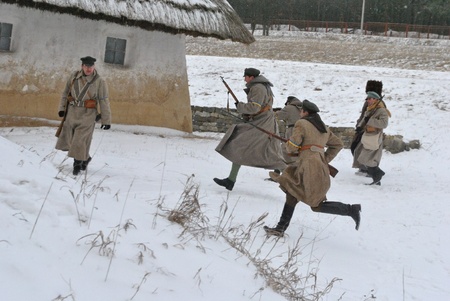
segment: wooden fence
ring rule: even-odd
[[[419,25],[396,23],[366,22],[363,25],[363,29],[362,34],[367,35],[393,36],[398,37],[426,38],[427,39],[450,39],[450,26],[435,26]],[[361,23],[351,22],[338,22],[297,20],[277,19],[273,19],[269,21],[272,29],[278,25],[287,25],[290,30],[297,30],[315,32],[332,32],[348,34],[361,34]],[[251,20],[243,20],[249,23],[251,23]]]

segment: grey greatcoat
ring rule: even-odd
[[[59,111],[67,111],[67,115],[60,135],[57,141],[55,148],[63,151],[68,151],[68,156],[81,161],[86,161],[89,157],[89,151],[94,130],[96,115],[101,112],[101,123],[107,125],[111,125],[111,113],[108,95],[108,88],[106,83],[98,74],[96,70],[89,76],[85,76],[82,70],[72,73],[67,82],[60,101],[59,107]],[[95,99],[97,104],[95,108],[84,108],[84,102],[89,99]],[[68,104],[67,100],[69,92],[74,99],[74,101]]]
[[[294,98],[287,103],[286,103],[285,107],[275,113],[276,118],[283,121],[286,127],[285,134],[285,138],[289,139],[292,134],[295,123],[301,118],[300,113],[302,107],[302,103],[298,98]],[[285,147],[282,147],[283,156],[286,163],[290,164],[296,161],[296,157],[291,156],[287,151]]]
[[[374,108],[375,112],[371,111],[366,111],[363,118],[360,121],[357,126],[364,129],[371,135],[379,134],[380,136],[378,149],[374,150],[371,150],[364,148],[363,144],[360,142],[355,149],[354,153],[353,168],[370,167],[375,167],[379,166],[381,160],[383,147],[383,130],[388,126],[389,114],[388,110],[383,107]],[[371,116],[366,123],[364,117]]]
[[[326,127],[327,133],[322,133],[310,122],[304,119],[300,119],[295,125],[291,136],[289,140],[285,145],[288,151],[292,153],[298,152],[299,154],[296,162],[289,165],[280,176],[275,176],[274,180],[278,182],[282,190],[290,194],[300,201],[312,207],[317,207],[322,201],[326,200],[326,194],[330,187],[330,174],[328,164],[340,151],[343,147],[343,142]]]
[[[282,170],[287,166],[283,159],[280,141],[272,137],[247,123],[243,123],[233,125],[229,128],[215,150],[232,162],[241,165],[271,169],[277,169]],[[237,111],[248,119],[248,122],[272,133],[278,133],[278,129],[272,108],[273,100],[273,95],[271,89],[272,84],[263,76],[259,75],[247,84],[247,103],[239,102],[237,105]]]

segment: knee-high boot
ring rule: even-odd
[[[321,203],[319,207],[312,208],[313,211],[337,215],[348,216],[352,217],[356,224],[355,229],[358,230],[359,228],[361,217],[360,218],[361,204],[355,204],[351,205],[338,202],[325,202]]]
[[[272,228],[268,227],[269,226],[264,226],[264,230],[266,231],[267,235],[272,235],[281,237],[284,236],[284,232],[288,227],[292,218],[295,208],[295,206],[297,202],[295,198],[289,194],[287,194],[286,198],[286,202],[283,209],[280,219],[276,227]]]

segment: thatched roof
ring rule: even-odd
[[[240,18],[226,0],[0,0],[2,2],[59,13],[69,14],[84,18],[96,20],[103,20],[129,26],[139,27],[149,31],[156,30],[176,34],[180,33],[193,36],[212,37],[224,40],[229,39],[233,41],[249,44],[255,40],[243,24]]]

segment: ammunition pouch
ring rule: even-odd
[[[90,108],[95,109],[97,107],[97,103],[95,99],[89,99],[84,101],[84,107],[86,108]]]

